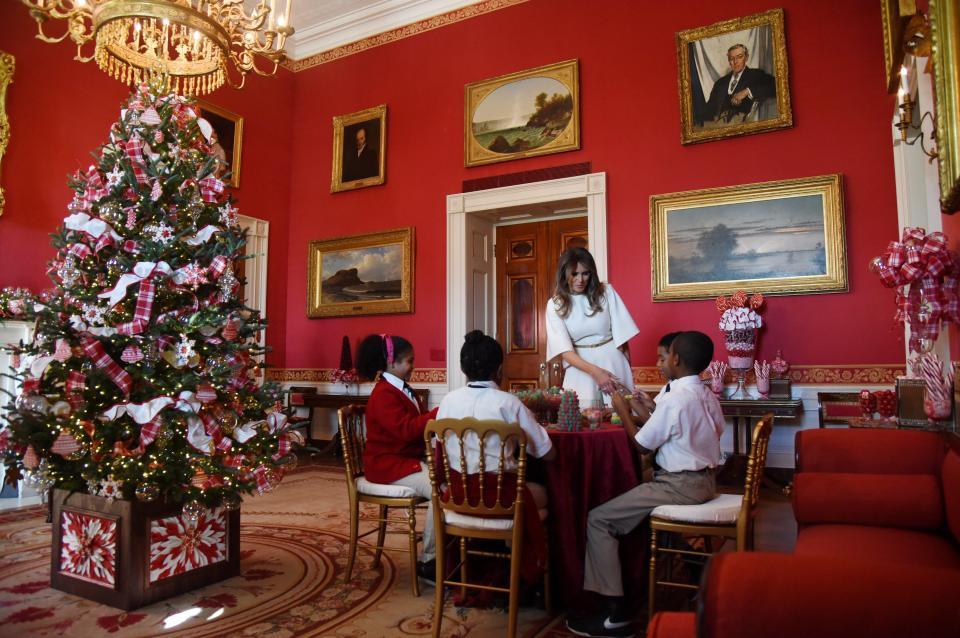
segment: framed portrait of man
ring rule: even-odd
[[[727,20],[703,27],[682,31],[677,34],[678,76],[681,110],[681,140],[684,145],[791,127],[793,122],[789,91],[787,54],[785,43],[783,9],[775,9],[763,13]]]
[[[215,172],[217,176],[234,188],[238,188],[240,184],[240,173],[244,118],[240,115],[212,104],[203,100],[197,99],[197,105],[200,110],[200,116],[208,125],[200,124],[201,130],[211,147],[214,155],[219,161]]]
[[[386,116],[386,104],[349,114],[333,117],[334,137],[333,162],[331,193],[384,184],[385,180]]]

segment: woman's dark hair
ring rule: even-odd
[[[461,349],[460,356],[461,369],[470,381],[488,381],[493,379],[501,365],[504,357],[502,347],[496,340],[479,330],[475,330],[468,333],[465,337],[465,342]]]
[[[404,338],[394,335],[374,335],[365,336],[357,348],[356,365],[358,373],[364,380],[371,381],[375,380],[378,374],[386,370],[388,353],[392,348],[392,360],[397,361],[413,352],[412,344]],[[390,343],[388,348],[388,339]]]
[[[561,255],[556,274],[555,291],[553,299],[558,315],[562,318],[566,318],[569,314],[571,306],[570,292],[567,276],[574,271],[579,264],[590,270],[590,276],[585,293],[590,305],[590,316],[602,310],[601,301],[604,290],[603,284],[598,280],[596,264],[590,252],[581,247],[574,247],[568,249]]]

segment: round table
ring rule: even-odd
[[[602,423],[599,429],[576,432],[547,430],[558,456],[546,465],[546,487],[549,499],[548,526],[552,573],[558,600],[565,606],[573,605],[582,599],[587,516],[591,509],[637,486],[642,480],[642,468],[639,455],[628,440],[621,426]],[[628,592],[641,593],[646,577],[646,542],[643,535],[635,531],[621,538],[620,551],[624,585]]]

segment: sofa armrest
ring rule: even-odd
[[[796,472],[866,473],[871,474],[939,474],[946,448],[939,434],[934,432],[879,429],[810,429],[798,431],[795,438],[796,462]]]
[[[938,477],[931,474],[841,474],[821,472],[805,472],[795,475],[792,494],[793,509],[797,522],[801,525],[834,523],[924,530],[940,530],[945,522],[943,497]]]
[[[646,632],[646,638],[696,638],[696,618],[694,612],[657,612],[649,623]]]
[[[847,638],[851,636],[953,638],[960,635],[960,609],[954,599],[960,585],[960,571],[827,557],[751,552],[734,552],[716,555],[710,562],[702,587],[697,623],[702,638],[747,638],[776,635],[780,638]]]

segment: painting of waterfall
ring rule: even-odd
[[[577,60],[565,62],[520,72],[468,85],[466,89],[465,144],[465,166],[471,166],[575,149],[579,148],[579,113]]]
[[[742,289],[765,293],[831,292],[847,290],[841,186],[839,174],[820,177],[719,188],[651,197],[651,230],[655,300],[714,296]]]

